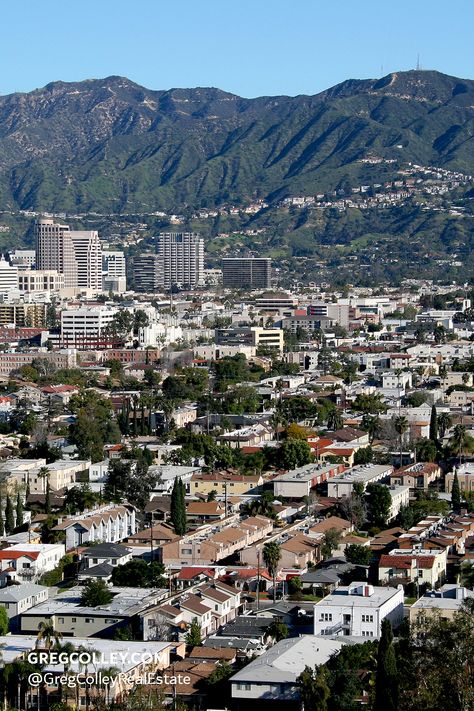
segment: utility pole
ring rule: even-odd
[[[259,605],[260,599],[259,595],[260,591],[260,548],[258,548],[257,551],[257,587],[256,596],[257,610],[259,610]]]

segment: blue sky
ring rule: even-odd
[[[422,66],[466,78],[474,78],[474,54],[472,47],[474,4],[471,0],[402,0],[393,3],[386,0],[232,0],[61,0],[6,0],[1,7],[2,32],[0,36],[0,94],[31,90],[58,79],[73,81],[116,74],[125,76],[152,89],[179,87],[214,86],[248,97],[262,95],[316,93],[345,79],[377,77],[392,71],[414,68],[419,52]]]

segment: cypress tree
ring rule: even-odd
[[[398,711],[398,677],[396,659],[393,643],[393,633],[391,624],[388,619],[383,619],[381,626],[381,638],[378,645],[376,678],[375,683],[375,698],[373,711]]]
[[[14,516],[13,506],[11,501],[10,496],[7,496],[6,502],[5,513],[5,530],[8,535],[13,531],[15,527]]]
[[[461,504],[461,493],[457,471],[455,471],[453,480],[451,500],[453,511],[459,511]]]
[[[431,414],[429,430],[429,439],[435,442],[438,442],[438,425],[437,410],[434,404],[431,409]]]
[[[172,523],[176,534],[179,535],[183,535],[186,531],[186,519],[185,496],[185,487],[180,478],[178,476],[174,482],[171,498],[170,513]]]
[[[45,506],[45,512],[48,516],[51,515],[51,494],[50,489],[49,478],[48,478],[46,487]]]
[[[20,495],[19,491],[17,495],[16,508],[16,527],[19,527],[23,525],[23,504]]]

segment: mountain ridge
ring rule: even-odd
[[[437,165],[470,173],[474,173],[474,82],[433,71],[393,72],[380,79],[349,79],[314,95],[244,98],[217,88],[151,90],[119,75],[76,82],[54,81],[35,91],[0,96],[0,203],[9,209],[80,211],[140,212],[216,206],[228,202],[244,204],[258,198],[272,201],[291,194],[313,194],[335,189],[343,182],[365,178],[368,170],[359,163],[370,154],[395,161]],[[372,171],[375,181],[384,179],[387,170],[376,166]]]

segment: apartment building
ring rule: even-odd
[[[47,303],[32,303],[24,301],[23,296],[19,298],[9,298],[9,300],[0,303],[0,325],[12,325],[16,328],[21,328],[25,327],[32,328],[44,327],[46,323],[46,317]]]
[[[27,543],[13,545],[0,551],[0,574],[3,584],[9,584],[20,582],[30,582],[39,578],[42,574],[52,570],[57,566],[60,560],[65,554],[65,548],[64,544],[40,544]]]
[[[223,496],[227,494],[230,496],[240,496],[252,493],[256,493],[263,484],[264,481],[262,475],[242,475],[229,472],[224,472],[206,473],[196,472],[192,476],[189,482],[189,492],[191,496],[203,495],[207,496],[211,491],[215,491],[218,496]]]
[[[233,289],[269,289],[271,286],[271,258],[259,258],[249,257],[247,258],[223,258],[222,264],[223,287]]]
[[[433,588],[444,580],[446,574],[447,560],[447,549],[427,550],[419,548],[410,549],[394,549],[387,554],[381,556],[379,563],[379,582],[383,584],[395,580],[399,582],[415,582],[420,585],[426,584]]]
[[[49,588],[44,586],[29,582],[25,582],[18,585],[11,585],[0,590],[0,606],[6,610],[9,621],[9,625],[10,631],[17,631],[19,628],[20,615],[30,608],[47,600],[49,596]]]
[[[112,543],[121,542],[136,532],[136,508],[129,503],[121,505],[112,504],[97,508],[76,516],[59,521],[54,530],[66,532],[66,549],[70,550],[84,544],[97,542],[104,543]]]
[[[36,260],[36,252],[37,251],[33,250],[16,249],[9,253],[9,258],[10,264],[17,267],[19,271],[24,270],[29,270],[34,269]]]
[[[169,592],[165,589],[121,588],[111,588],[113,598],[109,603],[98,607],[88,607],[81,604],[82,587],[78,586],[60,593],[54,597],[25,611],[21,616],[20,628],[23,634],[37,633],[38,627],[42,622],[51,621],[56,631],[65,637],[108,637],[112,638],[118,629],[132,625],[143,637],[143,626],[142,617],[145,611],[159,603]]]
[[[370,483],[384,482],[388,481],[393,471],[392,465],[382,465],[368,464],[366,465],[359,465],[351,468],[342,474],[333,478],[328,481],[328,496],[339,498],[350,495],[355,484],[362,484],[365,490]]]
[[[214,533],[210,529],[203,532],[196,532],[183,537],[178,541],[174,541],[160,547],[161,561],[166,565],[192,565],[196,564],[211,565],[247,547],[264,538],[273,531],[273,521],[263,516],[255,516],[246,519],[237,525],[224,527]]]
[[[381,634],[381,622],[387,618],[395,628],[402,622],[404,614],[404,596],[403,587],[376,587],[366,583],[355,582],[348,586],[340,586],[331,594],[325,597],[314,606],[314,635],[345,636],[380,639]]]
[[[153,253],[142,253],[134,257],[133,264],[133,273],[134,287],[136,292],[153,293],[164,289],[163,260],[161,255]]]
[[[160,233],[157,238],[157,253],[161,258],[163,266],[163,285],[166,290],[175,285],[182,287],[188,286],[192,288],[204,283],[204,240],[196,233]]]
[[[454,468],[453,472],[447,473],[445,477],[445,491],[451,494],[455,473],[457,473],[459,484],[461,491],[474,492],[474,463],[465,463]]]
[[[304,466],[280,475],[276,476],[273,480],[274,493],[275,497],[292,498],[301,498],[309,495],[311,489],[343,473],[347,468],[342,464],[309,464]]]
[[[426,489],[433,483],[441,477],[442,471],[438,464],[430,462],[420,462],[405,466],[397,470],[390,475],[390,484],[398,486],[407,486],[414,489]]]
[[[24,365],[29,365],[36,359],[40,358],[46,360],[51,363],[58,369],[74,368],[77,363],[77,355],[75,349],[63,349],[56,351],[30,351],[24,352],[8,351],[0,353],[0,376],[9,376],[16,370],[20,368]]]

